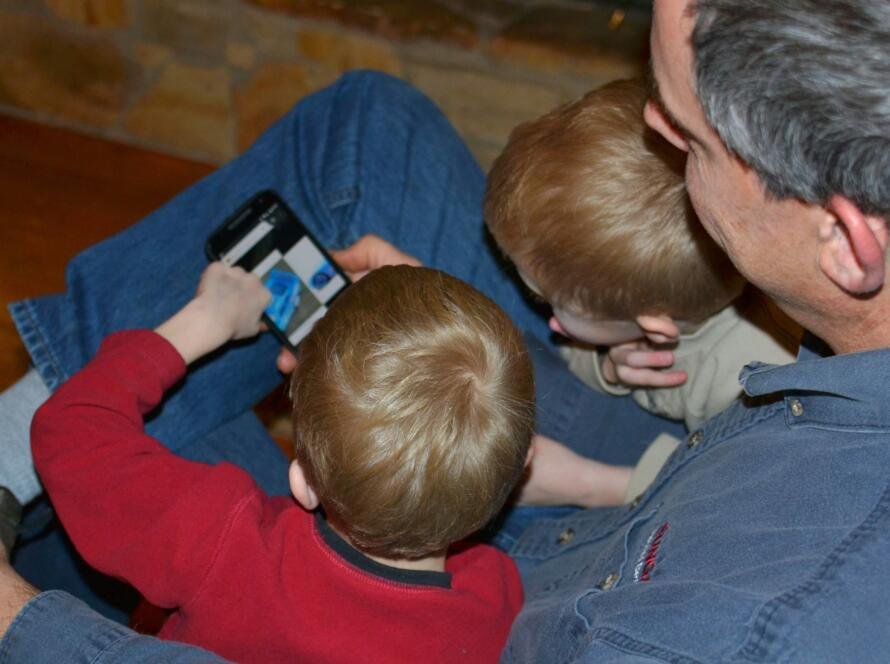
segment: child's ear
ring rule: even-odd
[[[652,316],[640,315],[635,320],[651,343],[659,344],[663,344],[675,342],[679,339],[680,333],[678,326],[671,317],[666,315]]]
[[[819,265],[822,272],[838,286],[849,293],[861,295],[873,292],[883,285],[885,277],[885,256],[888,240],[887,223],[877,215],[865,215],[857,205],[844,196],[836,195],[830,199],[826,208],[827,213],[819,226]]]
[[[531,463],[536,451],[536,441],[537,437],[533,435],[532,440],[527,453],[524,465],[527,468]]]
[[[306,480],[303,470],[297,460],[291,462],[289,469],[289,481],[291,490],[294,497],[306,510],[313,510],[320,504],[315,492]]]

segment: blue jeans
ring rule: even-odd
[[[141,222],[78,255],[68,266],[66,293],[12,304],[11,312],[38,372],[51,390],[88,362],[107,333],[124,328],[157,326],[190,299],[206,261],[203,250],[207,236],[241,203],[258,190],[275,189],[326,247],[345,247],[366,233],[376,233],[426,263],[468,281],[498,302],[528,335],[537,373],[540,430],[584,453],[612,463],[632,463],[658,431],[676,429],[676,425],[643,412],[631,400],[597,395],[571,376],[553,352],[546,321],[486,235],[481,213],[486,179],[468,150],[439,110],[424,95],[392,77],[368,72],[353,72],[302,102],[264,134],[245,154],[193,186]],[[287,493],[286,461],[249,409],[282,380],[273,363],[279,346],[270,334],[256,340],[233,345],[195,368],[147,423],[147,430],[179,454],[204,462],[225,459],[246,467],[269,493]],[[88,591],[75,566],[59,554],[58,532],[53,531],[21,548],[15,566],[38,587],[70,589],[104,612],[112,610]]]

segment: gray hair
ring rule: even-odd
[[[866,212],[890,219],[890,3],[886,0],[699,0],[693,5],[697,15],[693,38],[697,92],[707,117],[726,145],[757,172],[769,193],[778,198],[793,197],[822,205],[833,194],[844,194]]]

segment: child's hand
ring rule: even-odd
[[[219,327],[221,336],[226,336],[225,341],[247,338],[256,335],[261,329],[261,316],[271,299],[271,295],[257,275],[245,272],[241,267],[228,267],[218,261],[208,266],[202,275],[193,302],[200,305]]]
[[[247,338],[255,335],[263,328],[260,318],[272,296],[256,275],[248,273],[239,267],[229,267],[217,261],[209,265],[202,275],[194,298],[182,309],[170,319],[157,328],[156,332],[167,339],[180,353],[188,364],[231,340]]]
[[[627,467],[607,465],[579,455],[564,445],[547,437],[535,434],[532,444],[532,454],[528,476],[519,493],[518,503],[529,505],[574,505],[584,507],[612,506],[622,504],[632,470]]]
[[[646,340],[612,346],[603,361],[601,369],[603,378],[610,383],[619,383],[632,387],[650,387],[661,388],[679,386],[687,380],[687,373],[683,371],[664,371],[674,363],[674,353],[669,350],[657,350]]]

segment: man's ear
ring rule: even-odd
[[[666,315],[652,316],[641,315],[634,320],[640,327],[651,342],[657,344],[662,344],[673,343],[679,339],[680,333],[678,326],[671,317]]]
[[[886,221],[877,216],[864,214],[857,205],[844,196],[836,195],[830,199],[826,208],[828,214],[819,226],[819,266],[823,273],[843,290],[853,294],[865,294],[873,292],[883,285],[885,278],[885,264],[888,235]]]
[[[289,469],[289,478],[290,488],[295,499],[307,510],[313,510],[320,504],[315,492],[306,480],[303,470],[297,460],[291,462]]]

